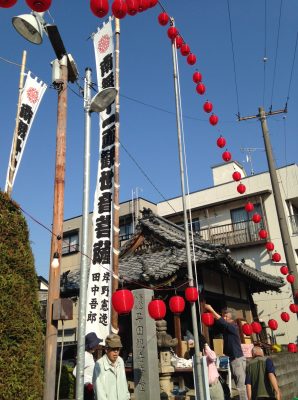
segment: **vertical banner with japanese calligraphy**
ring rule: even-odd
[[[16,145],[13,141],[10,155],[5,187],[5,193],[9,185],[13,186],[14,182],[21,160],[29,134],[29,132],[41,101],[47,87],[46,84],[36,78],[33,78],[30,71],[28,71],[26,81],[22,91],[19,114],[17,116],[17,135],[14,140],[16,140]],[[13,177],[11,182],[8,181],[11,168],[13,171]],[[15,152],[14,157],[12,157],[12,152]],[[14,160],[12,166],[10,160]]]
[[[115,145],[115,103],[114,103],[100,114],[99,156],[97,181],[94,200],[93,217],[92,250],[92,262],[90,267],[87,294],[86,319],[86,334],[90,332],[95,332],[99,338],[104,340],[106,336],[110,333],[111,313],[111,294],[112,272],[112,239],[113,231],[112,227],[113,215],[113,209],[112,205],[113,197],[114,173]],[[93,37],[96,63],[98,88],[99,91],[109,87],[114,87],[114,76],[115,72],[114,57],[114,42],[111,18]]]

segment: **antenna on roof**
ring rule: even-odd
[[[265,151],[265,149],[263,148],[240,148],[240,150],[244,153],[246,153],[246,162],[250,164],[250,169],[251,175],[254,175],[254,171],[252,157],[252,153],[259,150],[260,151]]]

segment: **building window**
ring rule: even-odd
[[[248,213],[244,208],[239,208],[229,211],[231,212],[231,216],[233,231],[245,232],[247,236],[247,241],[255,241],[259,240],[258,233],[260,229],[264,229],[264,223],[263,219],[262,210],[260,204],[254,204],[254,210],[252,213]],[[259,213],[262,217],[260,224],[255,224],[251,219],[254,213]]]
[[[133,224],[131,215],[124,217],[120,217],[119,223],[120,233],[119,231],[120,241],[128,240],[132,235],[133,233]]]
[[[79,251],[79,231],[77,230],[75,231],[67,232],[63,234],[62,253],[62,255],[65,255],[77,252]]]
[[[191,231],[191,227],[194,233],[196,233],[200,232],[200,223],[199,218],[195,218],[194,220],[193,218],[191,224],[189,221],[188,226],[190,231]],[[176,222],[176,226],[177,225],[184,228],[184,222],[182,221],[178,221],[180,222]]]

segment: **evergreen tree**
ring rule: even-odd
[[[37,279],[34,266],[34,259],[30,245],[28,228],[25,219],[16,203],[10,200],[7,195],[0,192],[0,316],[0,400],[42,400],[42,356],[43,352],[42,345],[43,341],[42,330],[37,293]]]

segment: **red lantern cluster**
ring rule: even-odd
[[[187,301],[192,302],[196,302],[198,298],[198,291],[196,287],[190,286],[185,289],[185,297]]]
[[[268,233],[265,229],[261,229],[258,234],[259,234],[260,239],[266,239],[268,235]]]
[[[52,0],[26,0],[27,5],[34,11],[39,12],[44,12],[48,10],[50,8]]]
[[[252,335],[253,331],[252,326],[250,324],[246,323],[242,325],[242,330],[245,335],[248,336]]]
[[[132,310],[134,303],[134,299],[133,295],[131,291],[126,289],[122,289],[113,293],[112,298],[112,303],[113,307],[117,313],[121,315],[123,314],[127,314]]]
[[[127,13],[131,16],[133,16],[137,14],[139,10],[138,11],[138,7],[139,5],[138,0],[126,0],[127,6]]]
[[[286,275],[287,275],[289,271],[287,265],[286,267],[285,265],[281,267],[280,270],[281,274]]]
[[[248,201],[245,205],[245,210],[249,213],[253,211],[254,210],[254,206],[253,203],[249,202]]]
[[[222,155],[222,159],[226,162],[229,162],[231,160],[232,156],[230,152],[226,150]]]
[[[107,14],[109,10],[109,5],[108,0],[90,0],[90,8],[92,12],[96,17],[101,18],[105,17]],[[131,0],[129,1],[133,1],[135,0]]]
[[[178,31],[176,27],[172,26],[171,25],[168,29],[167,33],[169,38],[172,40],[174,40],[178,34]]]
[[[275,330],[278,328],[278,324],[276,320],[275,319],[271,319],[268,321],[268,325],[270,329],[274,331]]]
[[[279,262],[281,259],[281,255],[279,253],[275,252],[272,256],[272,261],[275,262]]]
[[[212,111],[213,107],[212,103],[208,101],[206,101],[203,106],[203,108],[206,113],[210,113]]]
[[[289,283],[293,284],[295,280],[295,276],[291,274],[288,274],[286,278]]]
[[[212,313],[206,312],[204,313],[203,313],[201,317],[202,323],[208,327],[213,325],[214,323],[214,317]]]
[[[252,322],[251,326],[254,333],[258,334],[262,331],[262,327],[260,323],[255,321],[253,322]]]
[[[289,343],[287,347],[288,347],[288,352],[295,353],[297,353],[297,345],[294,343]]]
[[[281,316],[281,318],[284,322],[288,322],[290,319],[290,315],[286,312],[282,312],[280,316]]]
[[[171,297],[169,301],[169,307],[172,313],[173,312],[175,314],[180,314],[184,311],[185,307],[185,301],[183,297],[179,296],[176,295],[176,296]]]
[[[221,148],[225,147],[226,143],[226,141],[224,137],[222,136],[220,136],[217,140],[217,145],[220,149]]]
[[[112,12],[113,14],[116,18],[121,19],[125,17],[127,13],[127,3],[123,0],[114,0],[114,2],[112,4]]]
[[[183,44],[183,40],[181,36],[179,35],[177,35],[175,39],[176,48],[178,49],[181,48],[182,44]]]
[[[293,303],[291,304],[290,304],[289,308],[292,313],[298,313],[298,305],[294,303]]]
[[[244,194],[246,190],[246,186],[244,184],[240,183],[237,187],[237,190],[239,194]]]
[[[190,53],[190,48],[188,44],[184,43],[183,43],[180,50],[182,56],[188,56]]]
[[[148,303],[148,310],[150,317],[156,320],[160,320],[164,318],[166,314],[166,306],[163,300],[157,299],[155,299]]]
[[[17,1],[18,0],[0,0],[0,7],[5,8],[9,8],[15,5]]]

